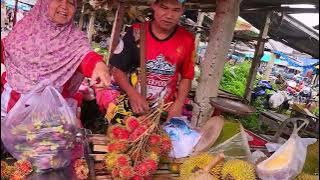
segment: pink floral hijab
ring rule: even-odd
[[[90,45],[84,33],[77,28],[72,21],[65,25],[59,26],[51,21],[48,16],[48,7],[51,0],[38,0],[38,1],[31,11],[20,21],[16,25],[12,31],[10,32],[5,40],[5,63],[7,71],[7,79],[10,86],[16,91],[20,93],[26,93],[33,89],[41,82],[48,79],[52,82],[54,86],[59,88],[63,86],[75,73],[82,60],[87,53],[91,51]]]

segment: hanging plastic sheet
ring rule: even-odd
[[[220,152],[224,152],[226,160],[227,159],[239,159],[252,162],[252,157],[250,149],[246,132],[245,132],[243,127],[241,125],[241,132],[237,134],[229,139],[218,145],[213,147],[209,150],[209,152],[215,154]]]

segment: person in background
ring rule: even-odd
[[[75,0],[38,0],[36,4],[30,12],[18,22],[6,38],[2,40],[1,47],[1,62],[5,64],[6,72],[1,75],[1,121],[5,120],[6,115],[14,106],[19,99],[27,94],[43,81],[50,80],[54,86],[58,89],[65,98],[77,99],[80,107],[81,97],[74,97],[84,77],[91,77],[92,83],[97,89],[102,88],[106,88],[110,82],[110,78],[107,66],[103,61],[101,56],[96,53],[92,50],[84,32],[81,32],[74,24],[73,20],[77,5]]]
[[[5,28],[8,20],[7,19],[7,12],[6,7],[4,2],[1,2],[1,33]]]
[[[147,98],[143,97],[137,89],[128,80],[128,74],[134,71],[138,68],[140,63],[138,49],[140,37],[140,30],[143,24],[135,24],[128,31],[123,39],[124,44],[124,48],[122,52],[113,55],[109,63],[113,67],[112,72],[113,77],[120,87],[128,96],[132,111],[137,114],[142,114],[146,112],[157,103],[163,94],[165,102],[174,102],[168,112],[168,119],[177,116],[181,116],[185,100],[190,90],[191,82],[194,77],[194,59],[195,53],[194,36],[184,28],[178,25],[180,18],[184,11],[184,2],[176,0],[157,0],[151,5],[154,12],[154,17],[152,21],[144,23],[146,32],[146,69],[147,87]]]

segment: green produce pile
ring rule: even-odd
[[[312,113],[316,116],[319,117],[319,107],[318,107],[314,109]]]
[[[109,51],[105,48],[101,48],[99,43],[92,43],[92,47],[94,51],[103,56],[105,57],[103,58],[107,58]]]
[[[246,83],[247,79],[249,75],[249,71],[251,66],[251,62],[249,61],[245,61],[245,62],[235,65],[226,64],[224,71],[224,73],[220,84],[220,88],[223,90],[238,96],[243,97],[245,93]]]

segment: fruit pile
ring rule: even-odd
[[[157,171],[159,160],[161,156],[167,156],[171,150],[172,147],[170,138],[167,135],[160,127],[160,118],[164,108],[160,108],[147,115],[139,118],[131,116],[124,119],[123,121],[125,125],[113,125],[108,129],[107,136],[110,141],[107,144],[107,152],[105,160],[105,164],[107,169],[111,174],[113,178],[128,179],[141,179],[152,176]],[[167,105],[162,107],[168,107]]]
[[[79,159],[75,161],[73,165],[73,169],[75,173],[77,180],[84,180],[88,179],[88,177],[89,171],[88,166],[85,160],[83,159]]]
[[[1,162],[1,179],[19,180],[25,179],[27,176],[33,172],[33,170],[32,166],[30,162],[26,161],[18,160],[20,161],[15,162],[13,166],[8,165],[6,162],[2,161]]]
[[[218,163],[216,166],[211,169],[211,173],[216,180],[232,179],[239,180],[253,180],[257,179],[256,177],[254,165],[253,165],[248,162],[241,160],[236,159],[232,159],[227,161]],[[204,153],[193,157],[191,157],[184,162],[180,167],[180,179],[188,179],[195,170],[205,168],[215,157],[216,156],[206,153]]]

